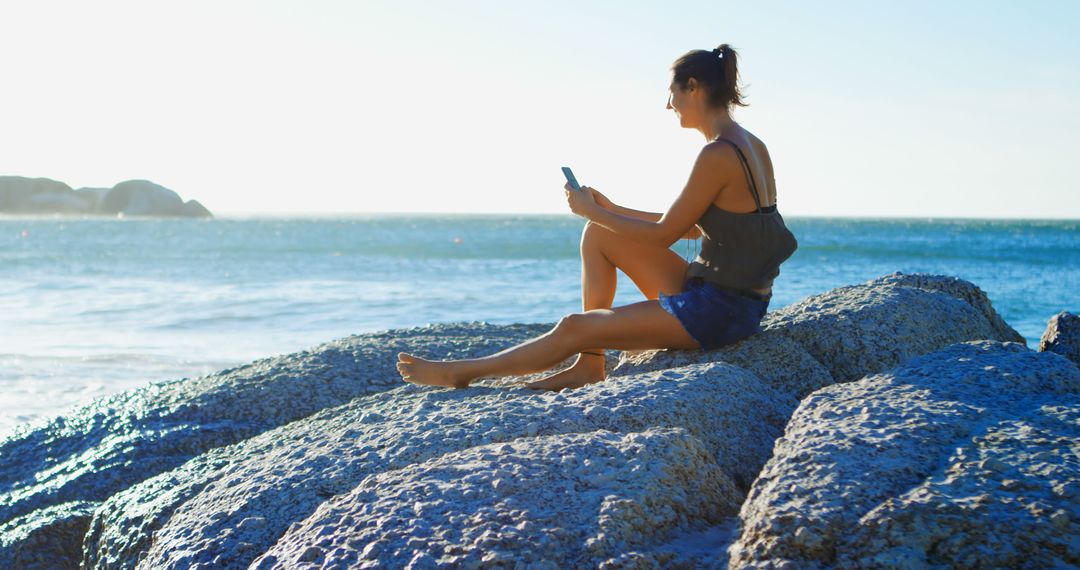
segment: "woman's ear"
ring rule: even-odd
[[[688,79],[687,84],[687,91],[691,91],[697,88],[698,84],[696,78],[692,77]]]

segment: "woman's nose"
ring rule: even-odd
[[[672,105],[671,104],[671,97],[669,94],[666,105],[665,109],[673,109]]]

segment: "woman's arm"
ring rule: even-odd
[[[654,221],[637,218],[605,208],[593,200],[591,193],[576,194],[568,190],[568,198],[572,211],[618,234],[654,245],[669,247],[682,237],[688,234],[716,197],[720,190],[737,170],[741,168],[733,151],[726,144],[712,143],[705,146],[697,158],[686,186],[668,211]]]
[[[607,209],[623,216],[650,222],[659,222],[663,215],[662,213],[657,213],[641,211],[618,205],[611,201],[610,206],[605,206]],[[701,232],[695,223],[680,239],[697,239],[701,237]]]

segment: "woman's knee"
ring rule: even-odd
[[[610,233],[610,230],[590,220],[583,228],[581,240],[581,245],[584,249],[587,243],[595,243],[606,233]]]
[[[579,337],[585,324],[585,320],[589,317],[583,313],[571,313],[561,318],[556,325],[553,332],[566,339],[573,339]]]

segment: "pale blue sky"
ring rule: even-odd
[[[365,1],[221,2],[11,2],[0,5],[0,55],[6,85],[0,93],[0,174],[50,177],[78,186],[109,186],[124,179],[149,178],[222,213],[473,212],[567,213],[559,166],[572,165],[580,180],[630,207],[663,212],[679,193],[703,139],[664,108],[671,61],[686,51],[727,42],[738,48],[750,107],[738,110],[735,118],[765,141],[774,157],[781,211],[787,215],[1080,218],[1079,177],[1071,165],[1080,150],[1080,41],[1073,28],[1080,17],[1078,2],[546,2],[542,3]]]

